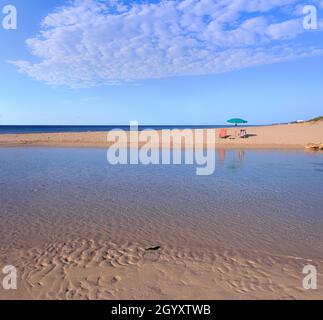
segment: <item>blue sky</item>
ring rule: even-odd
[[[49,0],[0,0],[0,13],[6,4],[16,5],[18,15],[18,30],[5,30],[0,27],[0,124],[128,124],[130,120],[137,120],[141,124],[223,124],[230,117],[244,117],[252,124],[261,124],[311,118],[323,114],[323,25],[323,1],[271,0],[190,0],[161,2],[157,1]],[[318,14],[318,30],[305,30],[302,23],[304,16],[302,9],[308,3],[316,6]]]

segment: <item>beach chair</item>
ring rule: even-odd
[[[227,129],[220,129],[219,136],[219,138],[224,139],[228,138]]]
[[[245,129],[241,129],[240,132],[239,136],[241,137],[239,138],[247,138],[247,131]]]

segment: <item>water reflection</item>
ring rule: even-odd
[[[244,160],[245,156],[245,150],[243,149],[229,150],[223,148],[217,150],[218,158],[220,164],[224,165],[225,163],[227,164],[227,168],[231,170],[235,170],[240,168]],[[224,161],[226,160],[226,157],[228,161]]]
[[[218,152],[218,157],[220,162],[223,163],[225,159],[226,153],[226,149],[219,149]]]

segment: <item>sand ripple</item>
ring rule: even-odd
[[[294,299],[321,298],[323,293],[322,289],[314,291],[306,291],[301,288],[302,269],[305,264],[315,262],[295,257],[261,255],[257,252],[243,252],[228,250],[201,251],[162,245],[160,249],[153,251],[138,243],[132,243],[116,244],[110,240],[71,239],[70,241],[45,244],[43,247],[26,250],[16,249],[11,258],[19,267],[20,298],[43,299],[199,299],[246,299]],[[319,269],[323,270],[323,260],[315,261]],[[1,291],[0,298],[3,298],[5,293]],[[319,274],[321,281],[323,276]]]

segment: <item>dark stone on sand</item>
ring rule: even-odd
[[[153,246],[155,247],[151,247],[144,249],[147,251],[156,251],[162,248],[159,246]]]

